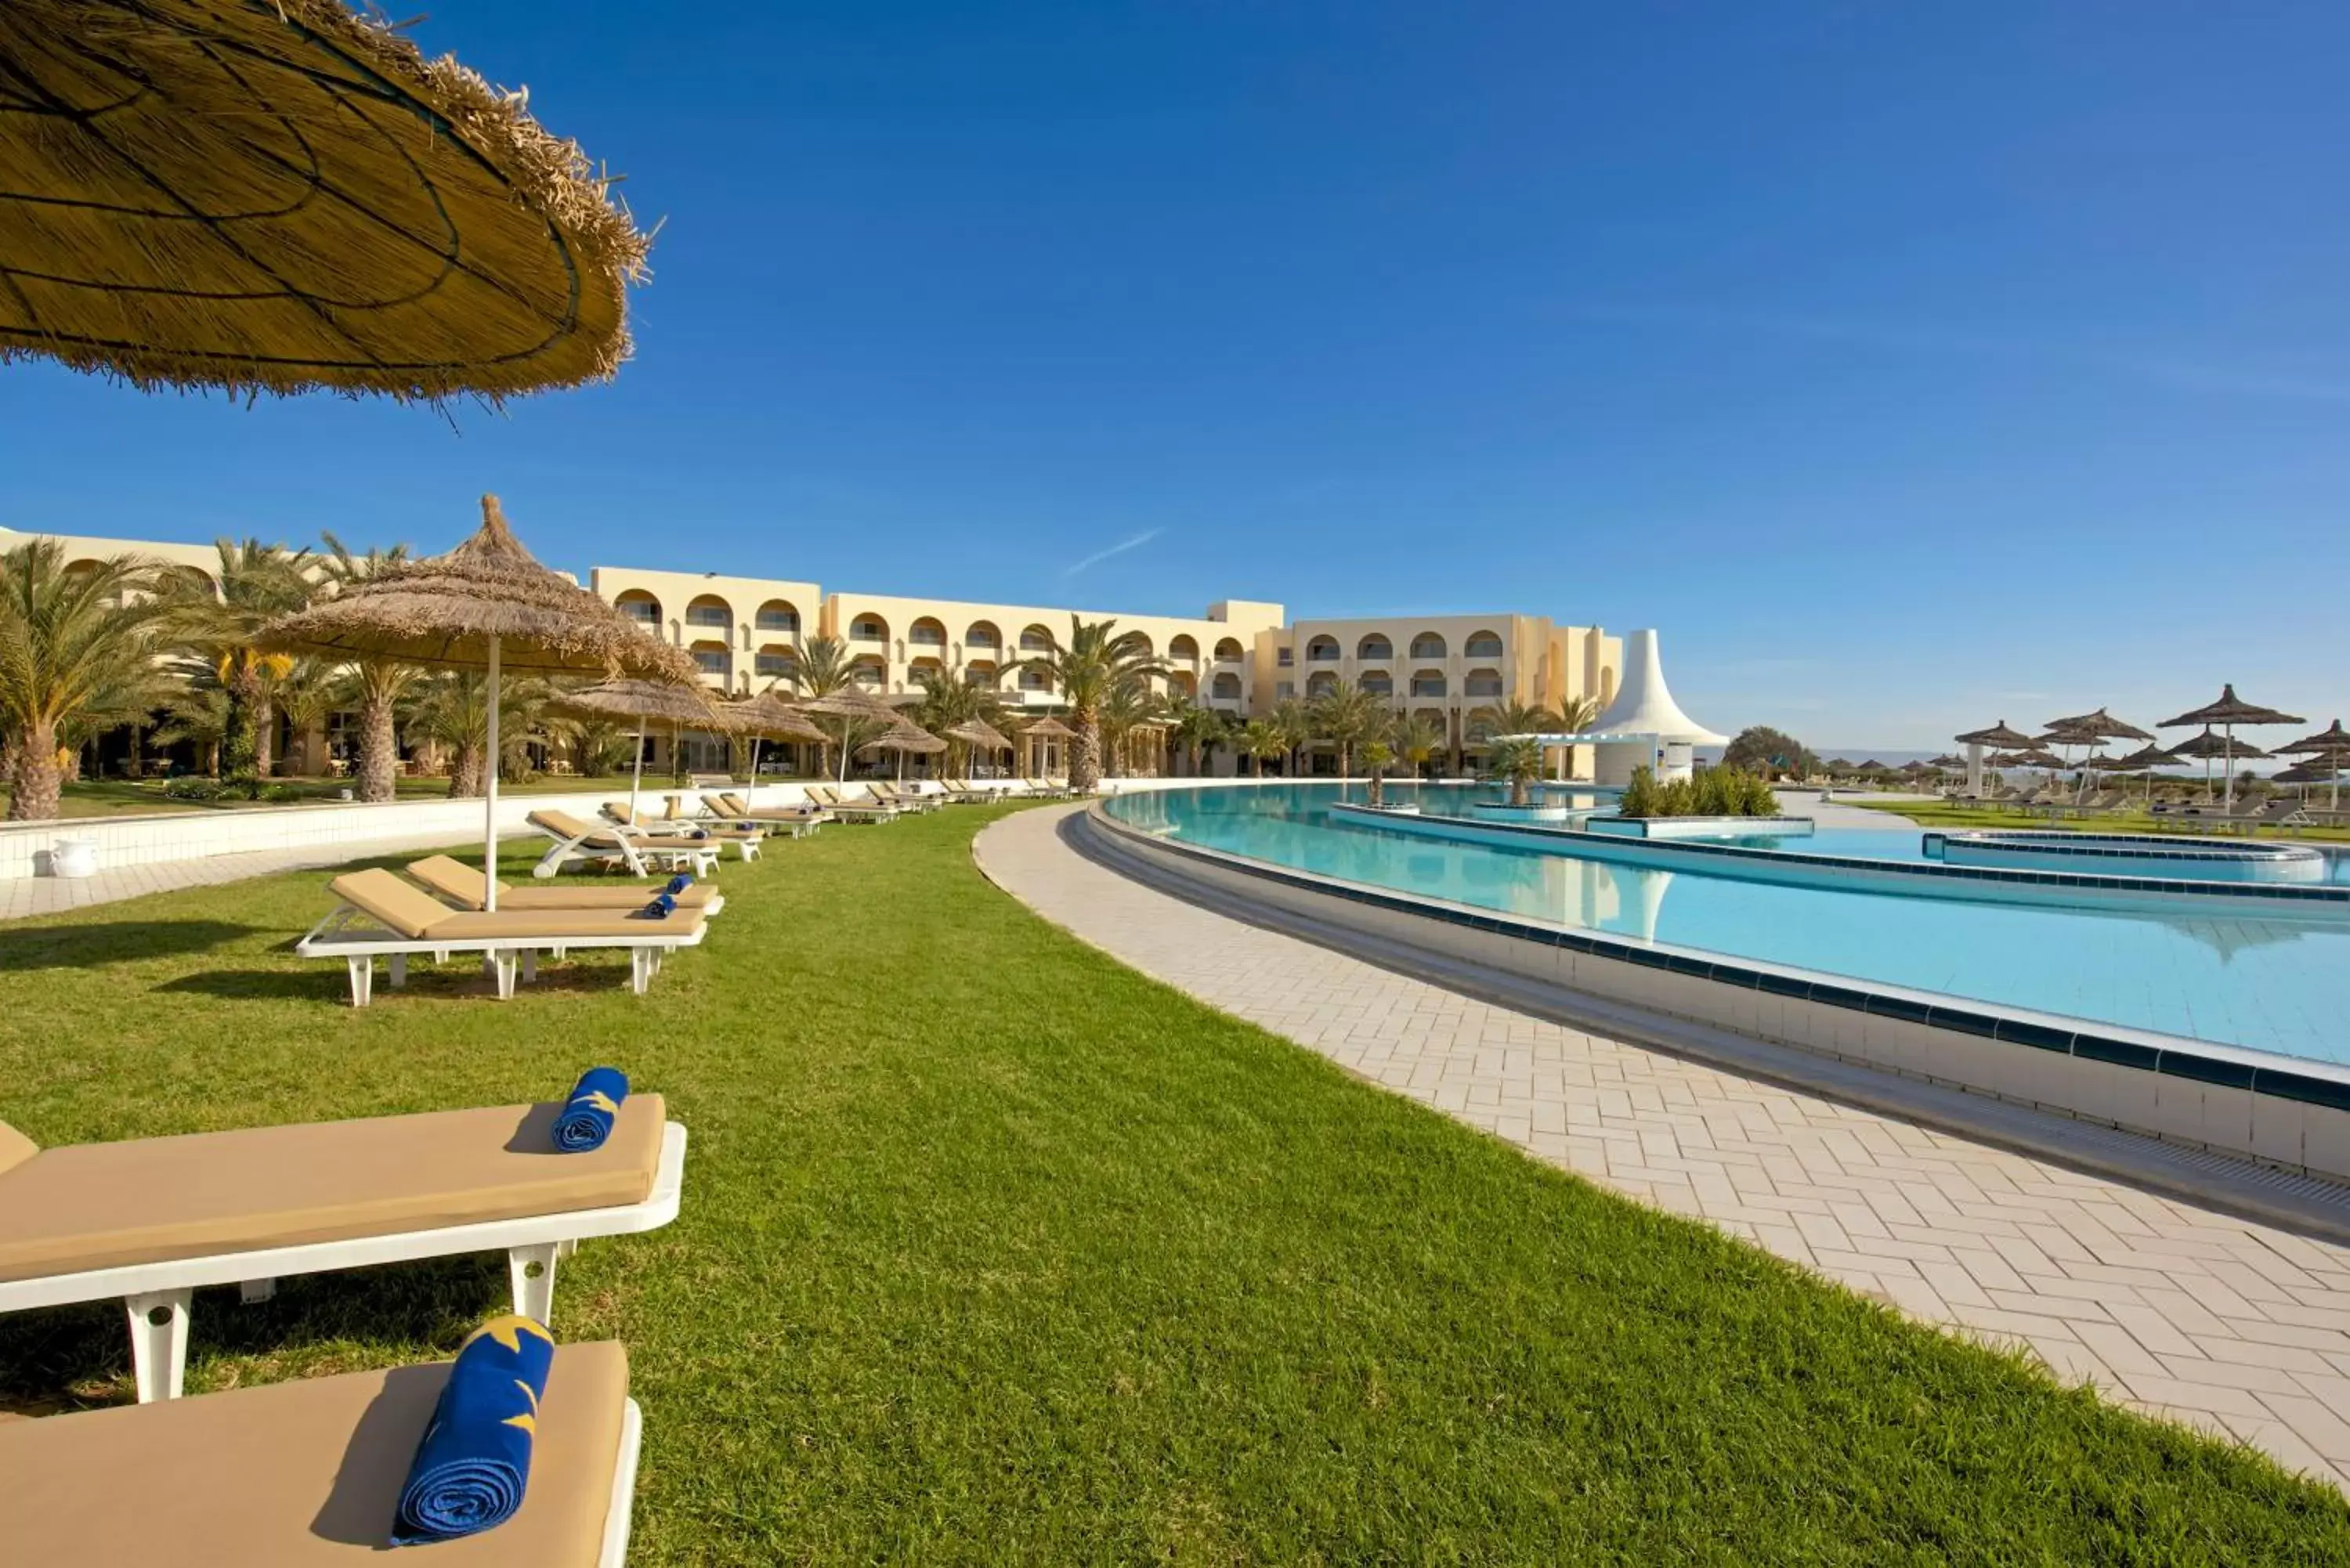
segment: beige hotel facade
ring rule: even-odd
[[[588,586],[653,636],[688,650],[701,666],[705,684],[741,696],[791,679],[800,641],[819,633],[843,639],[870,690],[888,695],[919,694],[925,676],[992,684],[1014,705],[1051,711],[1061,701],[1042,673],[1013,668],[1067,635],[1072,614],[1140,634],[1169,670],[1168,687],[1237,719],[1260,716],[1288,698],[1309,699],[1338,685],[1358,685],[1439,724],[1453,748],[1466,743],[1479,711],[1514,701],[1559,710],[1575,699],[1607,705],[1621,677],[1621,639],[1524,613],[1288,620],[1281,603],[1222,600],[1197,618],[825,590],[813,581],[598,566]],[[58,535],[69,562],[130,553],[210,576],[218,561],[213,546]],[[0,527],[0,549],[31,536]],[[1587,748],[1577,747],[1573,773],[1588,773]]]

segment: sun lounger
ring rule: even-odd
[[[670,817],[651,817],[639,811],[632,815],[625,801],[604,802],[600,809],[609,820],[622,827],[641,833],[658,843],[678,842],[734,844],[743,860],[754,860],[759,857],[764,834],[762,828]]]
[[[899,808],[877,798],[851,801],[843,797],[835,786],[812,784],[804,787],[809,798],[816,802],[836,817],[845,821],[892,822],[901,814]]]
[[[956,779],[941,780],[944,789],[942,799],[949,805],[987,804],[995,798],[995,792],[975,786],[969,780]]]
[[[2281,798],[2262,805],[2242,801],[2225,821],[2229,826],[2248,835],[2255,834],[2262,827],[2289,827],[2297,829],[2310,825],[2310,818],[2299,800]]]
[[[795,839],[815,834],[830,816],[812,803],[801,807],[751,808],[742,796],[729,793],[700,795],[700,802],[709,820],[740,826],[755,826],[772,834],[784,833]]]
[[[365,1007],[371,998],[373,959],[387,957],[391,985],[403,985],[408,958],[425,953],[442,962],[453,952],[481,953],[490,962],[501,999],[513,996],[518,966],[524,979],[535,978],[536,954],[544,950],[559,959],[571,949],[609,948],[628,950],[631,961],[631,990],[642,995],[663,957],[681,947],[699,945],[705,929],[702,912],[681,908],[661,919],[607,909],[552,909],[490,912],[457,910],[386,869],[371,868],[337,877],[329,888],[340,902],[295,946],[297,955],[314,958],[343,958],[348,965],[353,1007]]]
[[[588,823],[560,810],[544,809],[531,813],[526,820],[555,843],[534,869],[535,877],[553,877],[564,866],[583,863],[614,863],[623,866],[632,876],[646,877],[660,871],[691,870],[700,876],[714,871],[721,847],[711,842],[677,839],[659,843],[650,836],[602,823]]]
[[[562,909],[626,911],[643,909],[660,889],[648,887],[586,883],[515,887],[501,881],[497,891],[500,910],[530,911]],[[410,864],[405,870],[411,878],[460,909],[479,910],[485,905],[487,880],[479,870],[446,856],[435,856]],[[712,884],[698,882],[674,895],[679,909],[714,917],[724,906],[724,898]]]
[[[884,781],[868,786],[875,798],[905,811],[925,814],[932,813],[941,808],[944,803],[942,797],[907,788]]]
[[[582,1239],[637,1233],[665,1226],[678,1212],[687,1135],[655,1093],[626,1098],[608,1140],[592,1153],[556,1154],[550,1138],[561,1105],[515,1106],[42,1148],[0,1123],[0,1313],[121,1298],[128,1312],[140,1398],[174,1398],[180,1394],[192,1291],[239,1282],[256,1300],[279,1278],[504,1250],[516,1311],[547,1321],[557,1260]]]
[[[452,1365],[447,1362],[279,1382],[157,1406],[117,1407],[0,1425],[0,1536],[11,1563],[308,1568],[384,1558],[403,1484]],[[620,1344],[601,1341],[557,1347],[535,1428],[528,1486],[518,1511],[494,1529],[421,1548],[418,1560],[444,1568],[516,1564],[540,1568],[619,1568],[626,1557],[641,1438],[641,1409],[629,1396],[628,1358]]]

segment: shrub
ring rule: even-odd
[[[186,800],[209,801],[220,798],[224,792],[223,786],[215,780],[199,775],[189,774],[172,778],[166,783],[162,793],[169,798]]]
[[[1659,815],[1656,782],[1651,769],[1643,765],[1634,770],[1618,803],[1618,814],[1628,818],[1642,818]]]
[[[1618,815],[1635,818],[1686,816],[1770,816],[1777,815],[1778,805],[1766,779],[1743,770],[1717,766],[1688,777],[1659,784],[1649,767],[1636,768],[1619,801]]]

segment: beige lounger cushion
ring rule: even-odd
[[[695,833],[709,838],[760,838],[763,831],[754,827],[730,826],[704,820],[673,816],[651,818],[640,811],[631,817],[624,802],[607,802],[602,808],[608,815],[641,828],[675,827],[691,830],[684,833],[654,836],[654,842],[691,842]]]
[[[391,1552],[389,1543],[400,1490],[450,1366],[446,1363],[305,1379],[200,1397],[46,1417],[0,1428],[0,1539],[12,1563],[170,1564],[176,1568],[302,1568],[306,1565],[401,1563],[594,1568],[600,1552],[621,1438],[629,1369],[623,1346],[608,1341],[557,1347],[539,1414],[529,1483],[521,1509],[503,1525],[470,1537]]]
[[[145,1263],[642,1202],[653,1189],[666,1117],[660,1095],[628,1097],[608,1141],[594,1152],[556,1154],[550,1136],[560,1105],[493,1107],[328,1123],[312,1123],[49,1148],[0,1175],[0,1282]]]
[[[700,913],[681,909],[662,919],[638,918],[607,909],[573,908],[484,911],[452,910],[437,898],[386,869],[371,868],[334,878],[329,888],[338,898],[371,917],[399,936],[415,941],[487,941],[507,937],[520,946],[546,946],[569,937],[632,937],[652,941],[667,937],[690,936],[702,923]],[[649,897],[635,901],[639,907],[650,901]]]
[[[639,833],[624,834],[616,826],[606,825],[591,825],[567,813],[552,810],[541,810],[530,814],[526,820],[532,825],[567,839],[585,839],[584,847],[617,846],[623,839],[641,846],[647,836]]]
[[[31,1139],[5,1123],[0,1123],[0,1174],[31,1158],[39,1152],[39,1146]]]
[[[641,884],[611,886],[515,887],[501,881],[498,895],[501,910],[604,910],[642,909],[660,889]],[[486,881],[480,871],[446,856],[435,856],[410,864],[407,875],[436,892],[478,911],[485,898]],[[680,909],[697,909],[705,907],[715,890],[705,883],[696,883],[675,896]]]

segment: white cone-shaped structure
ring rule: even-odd
[[[1654,764],[1659,779],[1689,776],[1693,745],[1724,743],[1728,738],[1693,722],[1675,702],[1662,671],[1656,630],[1643,629],[1627,634],[1621,681],[1614,702],[1584,733],[1596,742],[1596,781],[1605,786],[1627,784],[1635,767]]]

